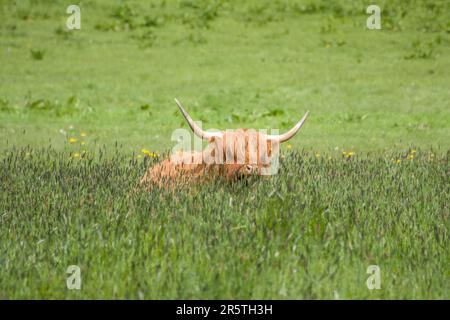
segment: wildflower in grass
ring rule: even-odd
[[[81,132],[80,135],[82,137],[86,137],[87,135],[87,133],[85,132]]]
[[[408,155],[407,154],[407,159],[411,161],[415,158],[416,154],[417,151],[415,149],[411,149]]]
[[[77,142],[79,140],[73,137],[72,137],[68,139],[69,143],[71,143],[72,144]]]
[[[316,152],[318,153],[315,153],[315,157],[318,158],[320,158],[321,154],[320,156],[320,153]]]
[[[156,152],[153,152],[143,148],[142,150],[141,148],[141,152],[146,156],[154,158],[158,157],[160,155]]]
[[[77,152],[72,154],[72,158],[80,158],[80,153]]]
[[[81,141],[80,143],[81,145],[85,145],[85,141]]]
[[[395,160],[396,165],[397,164],[400,164],[401,163],[401,159],[399,159]]]
[[[342,154],[344,158],[348,159],[352,158],[355,154],[355,152],[353,151],[348,151],[350,152],[343,151]]]
[[[292,145],[290,144],[289,145],[288,143],[287,148],[289,151],[292,147]]]

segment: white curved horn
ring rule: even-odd
[[[175,101],[183,115],[187,121],[190,127],[197,136],[203,139],[208,140],[213,137],[220,137],[221,135],[222,134],[218,133],[207,132],[203,130],[196,124],[185,110],[179,101],[175,98]]]
[[[302,126],[306,119],[309,113],[309,111],[307,111],[300,121],[292,128],[287,132],[283,134],[279,135],[268,135],[267,138],[269,140],[273,140],[277,141],[281,143],[287,141],[293,137],[299,130]]]

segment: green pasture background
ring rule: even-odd
[[[367,1],[83,1],[78,3],[81,9],[81,30],[68,31],[66,27],[68,1],[2,1],[0,6],[0,122],[1,150],[13,146],[44,146],[50,143],[57,148],[64,146],[68,138],[86,132],[84,148],[117,143],[127,152],[145,149],[163,151],[172,147],[171,134],[174,129],[186,126],[173,100],[177,96],[196,120],[202,120],[204,128],[261,128],[287,130],[309,109],[310,116],[300,135],[290,142],[296,148],[310,148],[317,151],[353,150],[357,152],[404,149],[410,146],[430,146],[447,151],[450,139],[450,26],[449,1],[371,1],[381,6],[382,30],[367,30]]]

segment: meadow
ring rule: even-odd
[[[378,1],[382,11],[382,30],[367,30],[365,1],[248,1],[244,4],[232,1],[81,1],[81,30],[66,30],[68,1],[4,1],[0,2],[0,284],[0,298],[123,299],[225,298],[292,299],[427,299],[448,298],[449,256],[450,38],[450,4],[446,1]],[[148,166],[162,159],[174,144],[170,136],[176,128],[188,128],[172,98],[178,98],[205,128],[259,128],[287,130],[309,109],[311,115],[297,136],[283,146],[280,173],[268,179],[253,178],[231,184],[220,181],[171,193],[163,190],[145,192],[135,186]],[[81,267],[82,289],[68,291],[66,269],[72,264]],[[369,265],[381,267],[381,290],[369,290],[366,284]]]

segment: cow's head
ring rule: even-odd
[[[285,133],[277,135],[266,134],[263,130],[245,129],[228,130],[217,132],[209,132],[205,131],[195,123],[177,99],[175,100],[180,110],[187,121],[194,134],[200,138],[209,142],[207,148],[202,152],[201,161],[206,164],[210,164],[223,165],[225,174],[246,175],[254,174],[263,175],[268,175],[273,174],[273,169],[274,161],[278,161],[279,149],[280,143],[286,142],[294,136],[302,126],[308,115],[308,111],[295,126]]]

